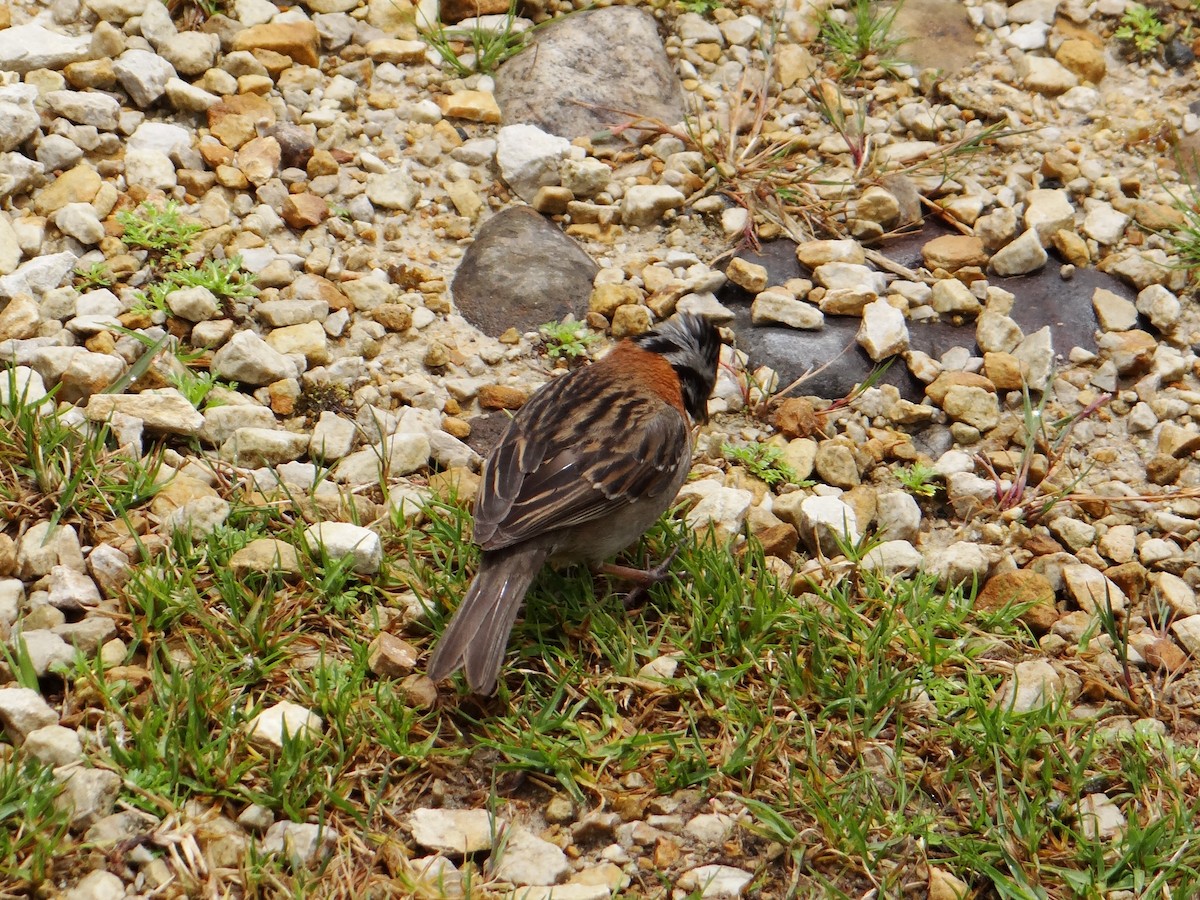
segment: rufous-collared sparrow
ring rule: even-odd
[[[599,361],[551,381],[535,392],[516,414],[484,463],[474,510],[474,539],[484,551],[476,576],[434,650],[427,672],[437,682],[463,667],[471,690],[490,695],[495,689],[509,634],[528,588],[545,562],[601,563],[637,540],[673,502],[691,467],[691,423],[707,421],[707,401],[714,385],[721,341],[715,325],[701,316],[683,313],[638,336],[623,341]]]

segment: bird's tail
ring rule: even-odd
[[[479,570],[455,613],[435,647],[428,668],[428,676],[437,682],[463,667],[470,689],[485,696],[494,692],[511,628],[526,592],[549,554],[548,550],[536,547],[518,546],[484,553]]]

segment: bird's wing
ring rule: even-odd
[[[541,390],[520,410],[485,464],[475,510],[475,539],[487,550],[497,549],[614,514],[637,499],[659,498],[676,482],[681,467],[688,465],[690,441],[687,425],[679,411],[649,394],[626,391],[614,402],[600,402],[600,396],[610,396],[598,379],[577,380],[574,372]]]

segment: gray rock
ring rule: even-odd
[[[1120,837],[1127,829],[1127,820],[1119,806],[1104,793],[1092,793],[1081,799],[1076,808],[1076,813],[1082,833],[1091,840],[1110,840]]]
[[[18,745],[24,743],[29,734],[40,728],[59,724],[59,715],[45,701],[38,691],[21,687],[2,687],[0,691],[0,721],[12,741]]]
[[[70,825],[74,831],[86,829],[100,819],[110,814],[122,786],[122,776],[109,770],[89,768],[63,769],[55,773],[64,783],[63,791],[54,799],[54,807],[68,813]]]
[[[922,567],[923,555],[908,540],[888,540],[873,547],[862,557],[861,566],[865,569],[877,572],[886,577],[908,576]]]
[[[267,429],[278,427],[274,413],[269,408],[253,404],[242,403],[209,407],[204,414],[204,424],[198,436],[210,445],[219,446],[225,443],[239,428],[248,427]]]
[[[587,314],[587,302],[598,266],[578,245],[531,208],[520,206],[502,211],[484,223],[458,266],[452,285],[455,304],[465,319],[487,334],[496,338],[512,326],[519,331],[531,331],[548,322],[558,322],[570,315],[582,320]]]
[[[394,478],[413,473],[427,465],[432,449],[429,439],[425,434],[408,432],[392,434],[383,442],[345,456],[334,471],[334,478],[341,483],[354,486],[379,483],[381,478]]]
[[[304,533],[305,543],[311,553],[327,557],[331,560],[351,559],[351,570],[359,574],[373,574],[379,571],[382,563],[382,546],[378,535],[370,529],[348,523],[336,522],[324,522],[310,526]]]
[[[78,536],[73,526],[58,526],[53,528],[48,521],[32,525],[18,540],[17,575],[31,581],[48,575],[55,565],[65,565],[81,572],[85,571],[85,564]]]
[[[503,124],[528,123],[569,140],[598,134],[628,124],[630,117],[640,116],[670,124],[681,122],[685,113],[682,94],[673,65],[664,50],[654,18],[642,10],[627,6],[592,10],[559,19],[537,33],[532,45],[503,65],[495,74],[497,101],[503,112]],[[624,140],[641,139],[646,133],[631,129],[622,133]]]

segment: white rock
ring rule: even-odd
[[[703,533],[711,524],[721,535],[732,536],[740,531],[753,500],[753,495],[747,490],[716,485],[703,496],[686,514],[687,525],[694,531]],[[710,479],[707,484],[715,484]]]
[[[297,374],[294,364],[251,331],[239,331],[215,353],[209,368],[218,377],[247,385],[260,386],[293,377]]]
[[[237,429],[220,447],[219,455],[222,460],[247,468],[257,468],[263,466],[275,466],[298,459],[308,450],[310,436],[269,428],[246,427]]]
[[[74,730],[55,724],[51,724],[30,731],[27,735],[22,750],[49,766],[58,767],[81,761],[83,757],[82,745],[78,735]]]
[[[1019,662],[1014,668],[1013,675],[1001,690],[997,703],[1001,708],[1013,713],[1025,713],[1058,702],[1065,692],[1062,678],[1050,663],[1042,658]]]
[[[147,428],[158,433],[183,435],[189,437],[198,436],[206,420],[176,388],[159,388],[132,394],[93,394],[88,400],[85,413],[89,421],[106,422],[116,411],[140,419]]]
[[[127,896],[124,883],[118,876],[104,869],[95,869],[80,879],[77,884],[63,895],[63,900],[122,900]]]
[[[1131,219],[1129,215],[1119,212],[1107,203],[1093,201],[1089,205],[1082,226],[1083,233],[1103,245],[1111,245],[1116,243],[1124,236],[1125,230]]]
[[[1111,605],[1112,611],[1119,616],[1126,610],[1128,602],[1124,592],[1114,583],[1093,567],[1083,564],[1070,564],[1063,567],[1062,576],[1066,590],[1082,610],[1091,613],[1105,610]]]
[[[1093,292],[1092,303],[1100,328],[1105,331],[1126,331],[1136,327],[1138,311],[1133,303],[1106,289],[1098,287]]]
[[[380,208],[408,212],[415,208],[422,195],[421,188],[408,171],[406,166],[392,171],[370,174],[367,179],[366,195],[373,205]]]
[[[413,839],[418,845],[438,853],[456,856],[463,856],[492,849],[495,837],[506,825],[505,820],[494,816],[485,809],[466,810],[421,808],[413,811],[408,820]]]
[[[1193,657],[1200,658],[1200,615],[1193,615],[1173,622],[1171,628],[1180,644]],[[4,715],[0,710],[0,716]]]
[[[281,701],[258,714],[247,723],[247,734],[252,743],[272,749],[282,749],[286,735],[287,739],[309,741],[321,735],[324,730],[324,723],[320,716],[304,707],[289,701]]]
[[[1023,85],[1026,89],[1053,96],[1061,94],[1079,85],[1079,77],[1053,58],[1026,54],[1017,62],[1017,71]],[[1031,42],[1040,39],[1034,36],[1036,32],[1041,31],[1040,42],[1034,46],[1040,47],[1045,45],[1046,26],[1041,23],[1033,23],[1020,27],[1014,34],[1028,30]],[[1032,45],[1025,49],[1035,49]]]
[[[51,569],[48,579],[48,603],[58,609],[63,610],[76,611],[95,606],[101,602],[100,592],[94,581],[87,575],[71,567],[56,564]]]
[[[571,866],[564,852],[556,845],[540,838],[521,826],[511,825],[504,832],[503,838],[504,844],[503,852],[492,866],[492,873],[497,879],[517,885],[548,885],[557,883],[571,871]]]
[[[627,188],[621,203],[622,222],[627,226],[649,227],[657,223],[667,211],[681,207],[687,198],[679,191],[668,185],[655,185],[635,185]]]
[[[0,722],[13,742],[19,745],[23,743],[31,732],[44,727],[59,724],[59,715],[45,701],[37,691],[21,687],[2,687],[0,691]]]
[[[151,189],[168,191],[177,185],[177,177],[174,164],[168,156],[160,151],[149,149],[127,150],[125,160],[125,175],[127,183]]]
[[[923,555],[908,540],[889,540],[872,547],[863,557],[861,563],[862,568],[878,572],[887,578],[909,575],[922,567]]]
[[[977,543],[969,541],[958,541],[930,553],[926,557],[926,568],[937,580],[940,585],[954,586],[962,584],[983,583],[992,563],[992,554],[989,549]]]
[[[0,278],[0,298],[11,298],[21,294],[28,294],[38,299],[45,293],[60,286],[65,278],[72,272],[78,260],[74,254],[69,252],[62,253],[41,255],[29,260],[20,266],[13,272]],[[0,122],[4,115],[0,112]]]
[[[1179,320],[1182,310],[1180,300],[1169,290],[1160,284],[1152,284],[1140,291],[1137,296],[1135,305],[1137,310],[1148,318],[1154,327],[1161,332],[1169,332]]]
[[[809,303],[797,299],[786,292],[768,289],[759,293],[755,298],[751,307],[752,323],[757,324],[782,324],[793,328],[805,330],[816,330],[824,327],[824,314],[816,307]]]
[[[166,89],[167,82],[177,74],[171,64],[154,52],[135,48],[125,51],[113,64],[114,72],[133,102],[140,108],[149,107],[161,97]]]
[[[309,454],[315,459],[323,461],[332,461],[339,460],[351,453],[357,433],[357,428],[354,423],[330,411],[323,411],[314,427],[309,446]]]
[[[14,634],[9,642],[11,648],[15,649],[22,643],[28,656],[31,668],[39,677],[71,667],[74,662],[75,650],[60,637],[48,629],[34,629]]]
[[[822,264],[814,269],[813,274],[816,282],[830,290],[837,289],[868,291],[878,295],[883,294],[886,288],[886,279],[883,273],[874,270],[865,265],[835,261]]]
[[[283,855],[287,860],[292,871],[313,866],[330,857],[337,843],[337,830],[330,824],[300,823],[282,820],[270,826],[263,838],[261,849],[262,853]]]
[[[857,333],[856,339],[873,361],[878,361],[906,350],[909,344],[909,333],[903,313],[882,298],[864,306],[862,323]]]
[[[373,574],[379,571],[382,563],[382,548],[379,536],[368,528],[341,522],[324,522],[311,525],[304,533],[305,543],[311,553],[323,555],[334,561],[346,558],[351,558],[351,570],[359,574]]]
[[[911,542],[916,540],[920,530],[921,514],[919,505],[912,495],[903,491],[893,491],[878,495],[876,516],[877,532],[880,538],[886,540],[901,540]]]
[[[539,187],[556,185],[560,183],[560,165],[569,155],[572,145],[564,138],[546,133],[534,125],[524,124],[502,126],[496,136],[496,160],[504,181],[524,200],[531,203]]]
[[[72,36],[48,29],[38,22],[8,27],[0,32],[0,71],[23,73],[36,69],[60,70],[70,63],[87,59],[91,40],[90,33],[86,31],[80,35]]]
[[[855,544],[861,536],[854,509],[837,497],[827,496],[808,496],[799,503],[799,513],[796,523],[801,538],[814,552],[818,549],[827,556],[841,555],[840,544]]]
[[[190,322],[197,322],[215,319],[221,316],[221,307],[215,295],[206,287],[198,285],[173,291],[166,295],[165,302],[173,314]]]
[[[677,886],[681,891],[690,892],[690,896],[702,898],[706,900],[734,900],[741,897],[752,879],[752,873],[733,867],[713,864],[698,867],[683,873],[678,879]]]
[[[1080,827],[1084,835],[1093,840],[1112,840],[1123,834],[1127,826],[1126,818],[1117,805],[1105,793],[1092,793],[1080,800],[1077,809]]]
[[[117,127],[120,110],[120,103],[113,96],[97,91],[81,91],[63,90],[47,92],[43,97],[53,111],[75,123],[94,126],[101,131],[114,131]]]
[[[120,775],[106,769],[84,768],[65,768],[55,772],[56,778],[64,783],[63,791],[54,800],[55,808],[68,812],[71,827],[76,830],[83,830],[111,813],[123,783]]]

